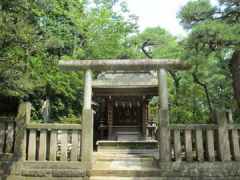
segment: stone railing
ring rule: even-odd
[[[31,104],[27,102],[20,104],[17,117],[0,117],[0,179],[2,178],[23,179],[29,177],[45,177],[45,176],[57,179],[60,177],[77,178],[90,177],[89,171],[92,167],[92,162],[87,159],[91,154],[86,151],[92,152],[87,145],[93,145],[89,143],[85,146],[81,145],[84,144],[81,139],[84,139],[84,134],[82,134],[82,125],[78,124],[57,124],[35,123],[30,123],[30,118]],[[93,118],[93,111],[89,110],[83,111],[84,117],[89,118]],[[85,129],[85,136],[89,134],[86,131],[90,131],[86,128]],[[88,118],[87,121],[92,122]],[[86,123],[84,125],[88,127]]]
[[[9,116],[1,116],[0,119],[0,157],[7,156],[13,156],[15,146],[14,145],[15,139],[16,125],[15,121],[15,117]]]
[[[240,149],[239,145],[240,137],[240,124],[228,124],[228,130],[230,137],[229,136],[230,140],[230,149],[231,151],[232,159],[236,161],[240,161]]]
[[[19,107],[17,116],[15,117],[12,116],[0,117],[0,163],[3,162],[12,162],[8,164],[10,164],[13,162],[17,161],[21,161],[22,160],[25,144],[24,146],[25,126],[25,122],[29,121],[30,117],[30,103],[22,103]]]
[[[238,124],[227,124],[226,111],[220,110],[222,111],[215,111],[215,120],[216,124],[195,124],[191,125],[183,124],[165,124],[165,130],[169,136],[169,137],[166,136],[166,142],[160,142],[159,147],[161,151],[161,149],[166,150],[166,148],[162,147],[162,144],[167,144],[171,147],[165,152],[167,157],[169,154],[169,160],[164,159],[166,163],[166,161],[177,161],[175,162],[186,161],[188,162],[197,161],[201,162],[206,161],[240,161],[239,141],[240,125]],[[161,162],[161,156],[160,159]]]
[[[26,144],[27,144],[26,149],[26,160],[29,161],[80,161],[81,132],[82,126],[78,124],[26,124],[27,135]]]
[[[171,138],[171,148],[172,152],[171,155],[171,159],[174,161],[183,161],[181,160],[190,161],[194,161],[192,160],[201,161],[214,161],[216,156],[215,152],[214,143],[215,139],[216,141],[216,135],[217,125],[213,124],[207,124],[191,125],[175,124],[171,124],[170,126]]]

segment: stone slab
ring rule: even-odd
[[[116,134],[117,136],[117,140],[120,141],[138,141],[139,139],[139,132],[117,132]]]

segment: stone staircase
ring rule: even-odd
[[[160,179],[160,171],[158,167],[157,168],[157,163],[154,157],[155,156],[140,154],[105,154],[97,152],[95,155],[96,160],[93,168],[92,175],[90,179],[93,180],[119,180],[138,179],[147,180],[151,180]]]

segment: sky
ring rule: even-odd
[[[130,13],[137,15],[139,18],[138,22],[140,29],[140,31],[142,31],[148,27],[154,27],[159,26],[167,30],[172,34],[176,36],[185,36],[187,33],[183,29],[179,23],[179,19],[176,18],[177,14],[181,7],[185,5],[189,0],[126,0],[127,4],[128,2],[128,7],[130,11]],[[215,4],[217,3],[217,0],[211,0],[212,3]]]

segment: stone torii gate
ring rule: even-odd
[[[170,132],[168,127],[169,123],[168,100],[167,76],[166,70],[186,70],[191,68],[191,66],[184,63],[179,60],[163,59],[143,59],[139,60],[71,60],[65,61],[61,60],[59,64],[61,70],[66,72],[67,71],[85,71],[84,92],[84,100],[82,115],[82,150],[81,148],[82,160],[84,162],[92,162],[93,158],[93,116],[94,112],[91,108],[92,94],[92,71],[98,71],[96,72],[107,71],[145,71],[156,70],[158,75],[158,85],[159,107],[158,126],[159,155],[160,161],[166,162],[170,160]]]

